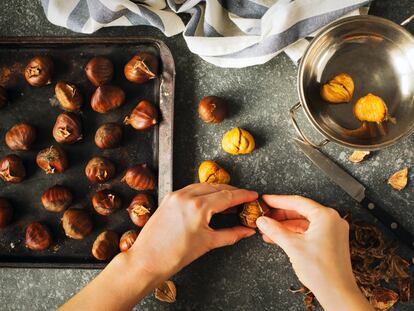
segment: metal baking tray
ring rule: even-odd
[[[0,267],[78,268],[103,268],[107,263],[95,260],[91,254],[91,247],[97,235],[105,229],[114,230],[120,235],[124,232],[135,227],[130,220],[126,210],[132,198],[137,192],[120,182],[123,173],[128,166],[145,162],[158,174],[158,188],[153,193],[155,203],[172,190],[172,152],[175,67],[171,53],[165,44],[161,41],[149,38],[130,37],[126,38],[92,38],[88,37],[70,38],[25,38],[0,38],[0,84],[6,87],[12,102],[0,111],[0,157],[15,153],[22,157],[27,171],[27,178],[20,184],[9,184],[0,180],[0,196],[9,199],[14,207],[15,212],[12,224],[0,231]],[[51,134],[57,116],[62,112],[54,95],[54,87],[58,79],[74,83],[79,86],[84,98],[84,103],[79,115],[82,121],[84,139],[72,145],[62,145],[69,157],[69,169],[62,174],[47,175],[36,166],[35,159],[38,151],[56,143]],[[74,206],[88,210],[94,222],[93,232],[83,240],[73,240],[65,237],[61,224],[62,213],[49,212],[42,207],[40,199],[43,191],[56,184],[64,185],[71,189],[74,195]],[[102,151],[94,145],[94,134],[99,125],[105,122],[121,122],[142,98],[149,100],[159,107],[162,121],[154,129],[144,132],[139,132],[125,126],[122,146],[116,149]],[[123,106],[107,114],[98,114],[91,109],[89,102],[95,88],[86,78],[84,68],[89,59],[95,56],[106,56],[114,62],[115,71],[113,83],[123,88],[126,94],[126,100]],[[142,85],[133,84],[125,79],[122,68],[137,50],[151,51],[159,57],[161,66],[158,78]],[[53,58],[55,66],[53,84],[43,87],[31,87],[24,79],[22,71],[30,59],[37,54],[47,54]],[[6,131],[16,123],[25,121],[33,125],[37,128],[38,137],[31,151],[17,152],[11,150],[5,145],[4,138]],[[117,165],[117,176],[103,186],[92,185],[85,177],[84,168],[89,158],[100,155],[107,157]],[[54,241],[48,251],[34,252],[25,248],[24,241],[25,226],[32,221],[39,221],[47,225],[51,232]],[[110,188],[121,195],[123,203],[122,209],[109,216],[100,216],[93,209],[90,202],[93,192],[102,187]]]

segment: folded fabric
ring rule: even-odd
[[[182,32],[189,49],[207,61],[221,67],[243,67],[265,63],[283,50],[295,61],[299,60],[308,43],[304,38],[310,36],[320,28],[337,19],[350,14],[360,14],[360,8],[366,7],[370,1],[366,0],[230,0],[147,0],[141,1],[119,0],[41,0],[46,15],[49,21],[56,25],[65,27],[77,32],[92,33],[103,27],[145,25],[153,26],[159,29],[167,36],[172,36]],[[186,26],[177,13],[190,13],[191,17]]]

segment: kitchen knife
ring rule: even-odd
[[[414,237],[405,229],[401,225],[395,218],[365,195],[365,187],[353,177],[317,149],[297,138],[294,138],[294,142],[309,159],[334,182],[353,198],[357,201],[381,222],[395,234],[395,236],[405,243],[411,248],[414,249]]]

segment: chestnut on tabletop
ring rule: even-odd
[[[234,155],[247,154],[251,153],[255,147],[255,141],[252,135],[247,131],[241,128],[236,127],[232,129],[225,133],[222,140],[222,147],[226,152]]]
[[[157,124],[158,120],[158,112],[156,107],[147,100],[142,100],[144,101],[139,102],[137,106],[133,110],[130,115],[125,118],[124,124],[131,125],[134,129],[139,130],[145,130]]]
[[[68,162],[67,157],[65,152],[60,146],[51,146],[40,151],[37,156],[36,161],[38,166],[48,174],[62,173],[66,170],[68,166]]]
[[[152,79],[156,78],[158,71],[158,58],[153,54],[146,52],[139,52],[124,66],[124,72],[125,76],[129,81],[140,84],[144,83]]]
[[[14,183],[18,183],[22,182],[26,175],[26,170],[20,157],[16,155],[12,154],[4,157],[0,159],[0,178],[7,182]]]
[[[102,261],[111,259],[113,257],[118,253],[118,249],[119,239],[118,235],[114,232],[109,230],[107,230],[99,234],[93,244],[92,251],[93,256],[97,259]]]
[[[155,179],[154,175],[150,169],[148,168],[147,164],[139,164],[132,167],[128,168],[124,176],[121,181],[126,183],[130,187],[135,190],[155,190]]]
[[[82,133],[81,124],[78,118],[75,114],[68,112],[64,112],[59,115],[56,120],[52,133],[54,138],[58,143],[67,144],[72,144],[82,139]]]
[[[61,108],[68,111],[74,111],[78,110],[82,106],[83,100],[82,96],[77,87],[73,84],[67,82],[59,81],[55,87],[55,93],[56,97],[59,102]]]
[[[131,220],[135,225],[139,227],[143,227],[147,222],[150,218],[153,207],[153,203],[149,195],[141,193],[134,197],[132,201],[127,209]]]
[[[93,157],[88,163],[85,168],[85,174],[88,179],[92,182],[97,183],[104,183],[113,177],[114,177],[116,171],[115,166],[111,161],[106,158],[102,157]]]
[[[83,210],[77,209],[72,209],[72,208],[65,211],[62,218],[62,225],[66,236],[70,238],[79,240],[83,239],[91,233],[93,226],[92,221],[88,213]]]
[[[90,82],[97,87],[104,84],[108,83],[112,80],[114,71],[114,67],[112,63],[108,58],[99,56],[97,57],[93,57],[87,64],[85,68],[86,75]]]
[[[11,223],[13,215],[13,209],[10,203],[7,199],[3,198],[0,197],[0,228],[3,228],[7,226]]]
[[[202,98],[199,104],[198,109],[199,116],[204,122],[209,123],[220,123],[225,119],[227,110],[226,102],[223,98],[216,96],[207,96]]]
[[[99,113],[106,113],[121,106],[124,102],[125,98],[125,92],[120,88],[116,86],[110,85],[100,85],[96,90],[92,96],[91,101],[91,106],[93,110]]]
[[[36,138],[36,131],[34,127],[26,123],[18,123],[8,130],[5,136],[5,141],[8,147],[13,150],[18,151],[23,151],[28,150],[35,140]]]
[[[105,216],[109,215],[113,213],[121,207],[122,203],[121,198],[117,194],[110,190],[106,189],[97,192],[93,195],[92,200],[92,204],[94,208],[97,213]]]
[[[115,148],[119,146],[121,141],[123,132],[122,133],[122,128],[119,124],[115,123],[106,123],[102,125],[101,125],[96,132],[95,137],[95,143],[98,148],[103,149],[110,149]]]
[[[0,108],[4,107],[8,102],[9,101],[8,99],[8,95],[6,89],[4,87],[0,86]]]
[[[54,65],[52,59],[48,56],[44,56],[36,56],[32,58],[26,67],[24,73],[25,78],[28,83],[33,86],[38,87],[50,84],[52,78]]]
[[[25,246],[29,249],[35,251],[41,251],[46,250],[50,246],[52,238],[47,227],[38,222],[34,222],[27,225],[25,232]]]
[[[56,185],[46,190],[42,195],[41,200],[43,205],[46,210],[53,212],[60,212],[65,210],[69,207],[72,202],[73,198],[71,191],[67,187]]]
[[[121,252],[125,252],[130,249],[136,240],[138,236],[138,232],[135,230],[129,230],[122,235],[119,243],[119,247]]]

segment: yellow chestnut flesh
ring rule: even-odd
[[[384,121],[387,117],[388,110],[386,105],[384,101],[378,96],[369,93],[369,94],[361,98],[355,103],[354,110],[354,114],[356,118],[360,121],[375,122],[379,123]]]
[[[234,128],[227,132],[224,136],[222,142],[222,146],[224,150],[228,153],[235,155],[244,154],[249,154],[254,150],[255,146],[255,141],[252,135],[247,131],[243,129],[239,128]]]
[[[199,177],[199,181],[202,183],[221,184],[229,184],[230,180],[230,175],[222,168],[215,162],[210,160],[206,160],[200,164],[198,172]]]
[[[352,98],[354,91],[354,83],[351,77],[347,73],[343,73],[336,76],[322,86],[321,90],[321,94],[322,98],[328,102],[337,104],[338,103],[345,103],[349,102]]]

